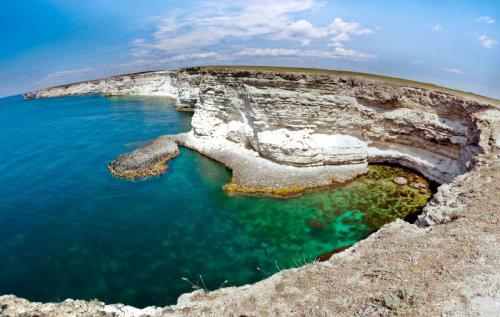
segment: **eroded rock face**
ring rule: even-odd
[[[334,165],[350,163],[362,163],[366,162],[367,154],[367,148],[366,143],[352,136],[340,134],[327,134],[315,133],[304,129],[296,131],[285,129],[278,129],[276,130],[259,132],[257,136],[259,153],[263,156],[278,163],[297,166]]]
[[[486,111],[498,112],[497,108],[485,101],[426,88],[389,83],[379,79],[330,74],[317,74],[228,71],[200,69],[191,73],[193,78],[204,78],[199,83],[199,99],[193,119],[193,131],[198,137],[205,138],[227,137],[231,121],[237,121],[242,125],[238,141],[267,159],[284,164],[298,166],[311,166],[373,161],[387,161],[398,162],[421,171],[424,175],[441,183],[449,181],[473,166],[476,162],[475,157],[482,153],[489,153],[499,137],[498,131],[493,132],[493,126],[499,124],[494,120],[484,120]]]

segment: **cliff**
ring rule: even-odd
[[[247,67],[204,67],[183,69],[177,71],[134,74],[52,88],[27,94],[28,99],[94,93],[109,95],[161,95],[176,99],[179,109],[194,111],[191,132],[167,137],[170,148],[173,140],[222,162],[233,170],[233,180],[225,189],[236,191],[287,194],[313,187],[344,181],[365,172],[368,162],[395,162],[415,169],[441,185],[414,225],[399,220],[385,226],[365,240],[323,262],[314,262],[297,269],[283,270],[256,284],[222,289],[211,292],[198,291],[180,296],[177,305],[162,308],[150,307],[141,310],[128,306],[70,300],[57,304],[32,303],[12,296],[0,296],[0,313],[6,316],[29,315],[62,316],[66,315],[97,316],[367,316],[407,315],[412,316],[445,316],[496,315],[500,301],[500,252],[498,247],[500,218],[500,101],[426,84],[366,74],[306,69],[286,69]],[[137,151],[140,161],[132,154],[121,158],[139,169],[136,162],[164,162],[162,156],[172,152],[154,148],[155,160],[142,156],[150,150]]]
[[[482,157],[500,146],[500,118],[498,101],[422,83],[365,74],[307,69],[285,69],[241,67],[205,67],[184,69],[170,72],[155,72],[126,75],[56,87],[31,93],[28,97],[40,98],[95,93],[110,95],[157,95],[177,99],[178,109],[193,109],[192,132],[178,137],[178,142],[213,157],[232,168],[239,187],[262,187],[279,188],[293,185],[307,187],[327,184],[333,181],[344,181],[366,171],[367,162],[395,162],[415,169],[438,183],[444,183],[474,167]],[[250,170],[263,167],[275,172],[271,178],[259,180],[249,175],[239,163],[243,159]],[[319,174],[329,176],[320,179]]]

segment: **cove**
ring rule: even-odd
[[[60,301],[67,298],[90,299],[97,298],[108,303],[123,303],[141,307],[152,305],[162,306],[174,303],[179,295],[193,289],[183,278],[208,289],[216,289],[226,281],[229,286],[255,282],[281,269],[298,266],[334,249],[353,244],[392,220],[412,214],[424,205],[430,196],[427,180],[402,168],[387,166],[371,166],[368,174],[339,187],[312,191],[301,196],[288,200],[251,196],[228,196],[221,187],[230,181],[231,173],[221,165],[188,149],[181,149],[181,154],[169,162],[170,169],[165,175],[140,181],[127,181],[112,177],[105,166],[119,154],[135,149],[144,142],[159,135],[183,132],[190,129],[190,114],[178,112],[168,99],[151,97],[104,98],[99,96],[71,97],[24,102],[20,96],[0,99],[0,133],[6,142],[0,149],[0,189],[2,196],[0,203],[0,294],[10,293],[36,301]],[[396,185],[393,180],[397,175],[424,184],[427,189],[422,192],[409,186]]]

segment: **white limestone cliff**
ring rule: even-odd
[[[175,99],[180,110],[194,110],[191,137],[182,136],[180,142],[201,152],[222,152],[226,157],[235,152],[243,153],[285,166],[296,167],[287,170],[297,170],[324,166],[358,166],[357,171],[349,174],[351,178],[366,171],[366,162],[395,162],[417,170],[437,183],[445,183],[475,166],[482,157],[500,145],[500,118],[498,104],[493,100],[420,83],[356,73],[280,70],[261,70],[241,67],[186,68],[170,72],[155,72],[126,75],[57,87],[35,92],[31,95],[37,98],[94,93],[109,95],[144,95],[167,96]],[[219,158],[226,165],[232,164]]]

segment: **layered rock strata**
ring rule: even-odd
[[[266,188],[276,191],[286,191],[291,188],[301,189],[341,182],[366,172],[367,162],[395,162],[417,170],[427,177],[439,183],[445,183],[477,165],[481,158],[500,146],[500,116],[497,101],[430,85],[391,78],[364,74],[307,69],[287,69],[243,67],[204,67],[183,69],[170,72],[154,72],[119,76],[36,91],[25,97],[39,98],[92,93],[102,93],[108,95],[157,95],[175,98],[179,109],[194,111],[191,132],[175,137],[179,144],[192,148],[222,162],[234,171],[234,179],[230,188],[249,191]]]

